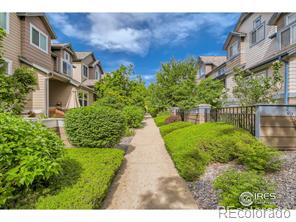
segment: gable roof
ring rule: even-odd
[[[96,60],[95,56],[93,52],[75,52],[76,54],[76,60],[75,58],[74,62],[78,62],[81,61],[87,57],[91,55],[94,61],[96,61]]]
[[[33,13],[17,12],[19,13],[15,13],[19,16],[36,17],[40,17],[41,21],[43,22],[49,33],[51,37],[51,39],[56,39],[57,37],[52,27],[49,22],[47,17],[45,13]]]
[[[273,13],[273,14],[269,21],[268,20],[268,25],[276,25],[277,22],[280,17],[284,14],[286,13]]]
[[[242,24],[252,13],[241,13],[239,20],[237,22],[233,31],[229,33],[227,37],[223,46],[224,51],[225,50],[229,44],[232,37],[235,36],[243,37],[246,36],[246,33],[238,32],[239,28]]]
[[[52,49],[62,49],[67,48],[72,54],[73,55],[75,54],[74,50],[71,44],[72,43],[52,43],[51,46]]]
[[[227,57],[226,59],[226,56],[199,56],[199,60],[204,63],[207,64],[213,65],[217,67],[219,66],[226,61]]]

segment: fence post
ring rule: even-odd
[[[259,105],[255,105],[255,137],[259,139],[260,137],[260,131],[261,125],[260,127],[261,119],[261,106]]]
[[[201,104],[198,106],[199,118],[199,123],[204,123],[210,121],[210,114],[211,106],[208,104]]]

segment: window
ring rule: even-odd
[[[80,106],[87,106],[88,104],[88,93],[86,92],[81,91],[80,93],[79,91],[79,100]]]
[[[70,54],[66,51],[64,51],[64,60],[68,61],[69,63],[70,61]]]
[[[201,65],[199,69],[199,75],[202,76],[205,74],[205,66],[203,65]]]
[[[1,11],[0,16],[0,28],[4,29],[6,33],[9,33],[9,13],[2,13]]]
[[[83,64],[82,70],[83,76],[87,78],[88,76],[88,66],[87,66]]]
[[[48,36],[46,35],[41,31],[37,28],[31,24],[30,27],[30,33],[31,45],[32,45],[47,53],[48,53]]]
[[[5,73],[9,75],[12,75],[12,61],[8,59],[5,59],[4,57],[4,61],[3,65],[0,66],[4,66]]]
[[[296,24],[292,25],[284,30],[280,32],[280,37],[279,35],[281,48],[282,49],[292,44],[296,43]]]
[[[261,20],[261,16],[257,18],[253,23],[253,31],[251,33],[251,45],[257,44],[258,42],[262,41],[265,37],[265,22],[262,22]]]
[[[224,67],[220,68],[218,71],[218,75],[222,75],[225,74],[226,70],[226,68]]]
[[[70,56],[70,54],[68,52],[64,51],[63,58],[61,61],[62,61],[62,72],[63,74],[72,75],[73,66],[72,65],[70,61],[71,61]]]
[[[229,58],[232,58],[239,54],[239,43],[240,42],[236,41],[230,46],[229,51]]]
[[[292,14],[288,14],[286,17],[285,22],[287,26],[291,24],[296,21],[296,13],[290,13]]]

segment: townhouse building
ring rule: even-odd
[[[223,47],[227,54],[227,60],[219,66],[209,72],[206,76],[211,76],[223,80],[228,93],[228,105],[238,105],[238,99],[234,97],[232,91],[235,84],[234,79],[234,74],[233,69],[236,67],[249,70],[258,75],[263,75],[268,76],[272,75],[272,63],[277,60],[283,61],[284,65],[281,71],[284,80],[278,99],[279,103],[286,104],[296,104],[296,13],[242,13],[233,31],[229,33]]]
[[[199,70],[198,77],[198,81],[210,76],[214,78],[215,76],[215,70],[223,64],[224,64],[226,60],[226,56],[199,56],[198,59]]]
[[[63,111],[72,108],[89,105],[93,102],[95,97],[94,88],[95,81],[99,80],[103,74],[103,70],[100,62],[92,55],[91,63],[87,63],[88,70],[94,70],[85,75],[84,67],[80,66],[77,62],[80,58],[81,53],[74,51],[70,43],[55,44],[51,41],[58,38],[44,13],[0,13],[0,27],[6,31],[6,36],[3,41],[4,59],[6,62],[7,74],[12,74],[16,68],[22,65],[34,68],[36,72],[36,76],[38,84],[35,90],[28,96],[24,111],[24,113],[33,112],[37,114],[41,114],[50,115],[52,110],[58,108]]]

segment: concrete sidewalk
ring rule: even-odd
[[[122,167],[120,171],[112,185],[111,190],[106,199],[103,207],[109,209],[190,209],[197,208],[197,206],[183,179],[179,176],[171,159],[167,152],[162,138],[152,118],[149,116],[145,118],[143,129],[136,130],[136,134],[133,139],[127,153]]]

